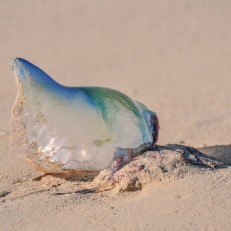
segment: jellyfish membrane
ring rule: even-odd
[[[150,117],[155,116],[155,113],[147,109],[147,107],[122,93],[112,89],[101,87],[70,87],[64,86],[58,83],[38,67],[27,61],[21,58],[11,59],[11,63],[16,83],[17,93],[16,99],[12,111],[12,115],[10,123],[11,127],[11,143],[18,156],[25,162],[32,165],[39,171],[49,173],[59,173],[85,171],[91,172],[100,171],[108,167],[114,158],[114,154],[118,148],[134,148],[144,143],[153,142],[153,132]]]

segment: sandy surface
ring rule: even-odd
[[[84,188],[91,184],[92,177],[77,179],[67,179],[48,176],[38,182],[31,179],[40,174],[17,159],[9,143],[9,120],[16,93],[14,79],[10,67],[9,60],[14,57],[22,57],[36,64],[62,84],[81,86],[104,86],[116,89],[145,104],[157,113],[161,125],[159,144],[180,143],[198,148],[226,163],[231,164],[231,26],[231,1],[225,1],[74,1],[16,1],[0,1],[0,167],[0,230],[179,230],[231,230],[231,167],[225,168],[214,171],[195,172],[186,175],[182,178],[170,178],[148,184],[136,192],[117,193],[110,191],[94,194],[80,194],[52,195],[56,191],[74,191],[78,188]]]

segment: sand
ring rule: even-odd
[[[196,171],[188,172],[181,177],[166,177],[146,183],[135,191],[118,192],[114,190],[92,194],[75,194],[55,195],[57,191],[72,192],[92,185],[93,176],[78,178],[69,178],[46,176],[40,181],[31,180],[40,174],[17,158],[9,143],[9,122],[16,93],[15,85],[9,62],[11,58],[22,57],[39,66],[60,83],[70,86],[103,86],[116,89],[145,104],[157,113],[161,125],[158,144],[163,145],[170,143],[191,146],[226,163],[231,165],[231,64],[231,26],[231,3],[227,1],[77,1],[15,1],[0,1],[0,4],[0,133],[0,230],[175,230],[231,230],[231,167],[214,170]]]

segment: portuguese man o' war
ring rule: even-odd
[[[17,89],[17,95],[12,111],[12,117],[10,122],[11,128],[11,142],[13,147],[20,158],[25,162],[32,165],[37,170],[46,173],[66,173],[97,172],[109,167],[111,168],[112,175],[120,168],[131,160],[135,155],[151,148],[157,142],[159,126],[158,119],[155,113],[149,110],[142,104],[133,100],[121,92],[107,88],[99,87],[69,87],[61,85],[40,69],[31,63],[21,58],[17,58],[10,60],[15,78]]]

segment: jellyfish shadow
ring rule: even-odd
[[[220,168],[225,168],[229,166],[231,166],[231,145],[222,145],[212,146],[197,148],[197,149],[193,147],[187,146],[180,144],[168,144],[165,146],[156,145],[156,150],[160,150],[159,151],[167,149],[176,151],[180,153],[185,160],[194,165],[201,166],[199,167]]]
[[[225,165],[230,166],[231,166],[231,145],[217,145],[215,146],[210,146],[198,148],[198,150],[205,154],[214,158],[224,163]]]

